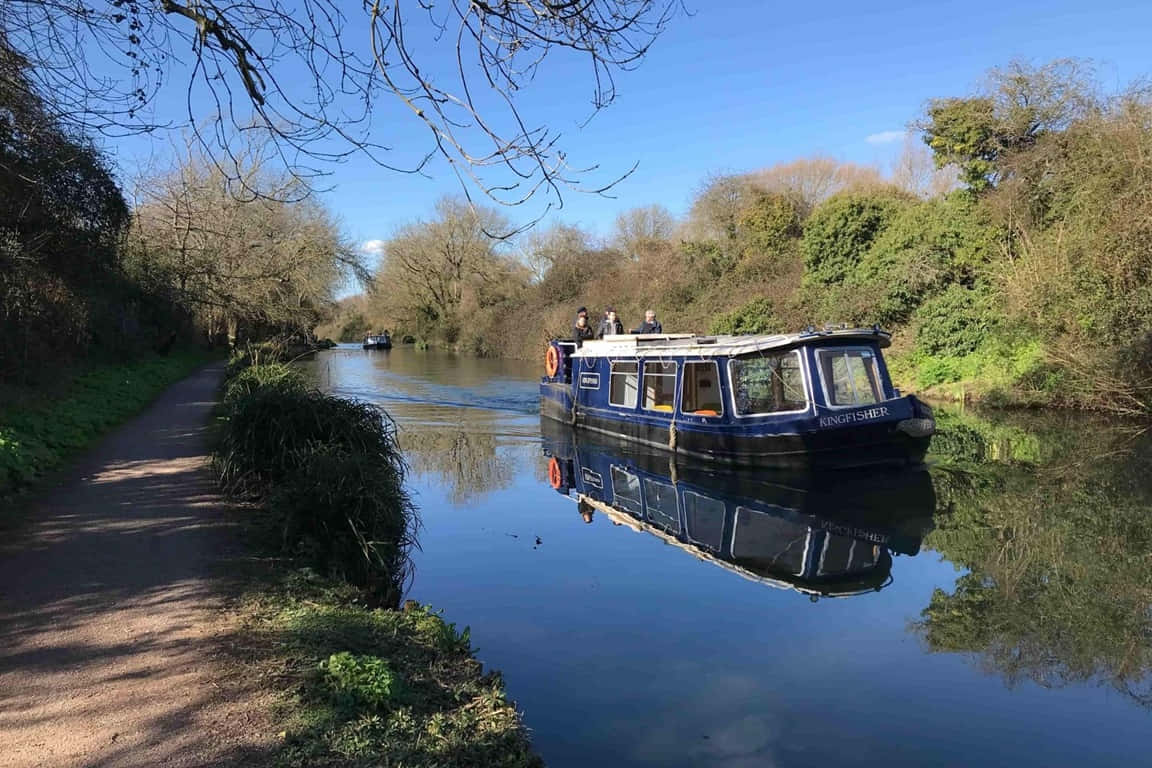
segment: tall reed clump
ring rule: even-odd
[[[307,387],[300,375],[288,365],[277,363],[240,367],[227,381],[223,405],[223,425],[213,460],[226,492],[259,500],[286,551],[308,558],[317,568],[369,590],[384,603],[397,604],[409,570],[408,551],[416,544],[417,514],[404,488],[406,465],[396,440],[396,428],[391,418],[370,404],[328,395]]]

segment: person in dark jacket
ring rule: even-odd
[[[644,322],[632,333],[643,334],[663,334],[662,325],[656,318],[653,310],[646,310]]]
[[[572,332],[572,336],[578,348],[582,345],[583,341],[594,339],[594,332],[588,321],[588,314],[585,306],[578,309],[576,318]]]
[[[607,335],[616,335],[624,333],[622,322],[617,317],[615,311],[612,307],[608,307],[605,311],[606,316],[598,328],[595,337],[600,339]]]

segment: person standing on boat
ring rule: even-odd
[[[606,316],[597,330],[595,337],[600,339],[607,335],[618,335],[624,333],[622,323],[617,317],[614,308],[609,307],[605,309]]]
[[[578,310],[572,333],[573,340],[576,342],[577,348],[581,347],[583,342],[594,338],[594,332],[588,322],[588,315],[586,307],[580,307]]]
[[[632,333],[643,334],[663,334],[662,325],[656,318],[655,312],[650,309],[645,311],[645,321]]]

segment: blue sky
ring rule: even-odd
[[[639,163],[637,171],[613,190],[614,199],[569,192],[564,197],[564,208],[549,216],[607,234],[617,213],[631,207],[659,202],[678,214],[685,212],[695,189],[709,173],[748,170],[820,152],[851,162],[887,164],[900,145],[876,140],[886,134],[896,137],[929,98],[968,94],[987,69],[1019,58],[1040,62],[1059,57],[1092,58],[1105,85],[1115,88],[1152,73],[1152,4],[1145,2],[990,2],[884,3],[868,9],[860,2],[787,3],[686,0],[695,15],[677,18],[638,70],[618,77],[619,100],[582,129],[591,87],[584,67],[563,58],[552,64],[525,94],[520,107],[533,122],[546,122],[564,134],[563,145],[576,165],[598,163],[605,170],[595,178],[606,179]],[[333,167],[326,198],[357,242],[387,238],[398,224],[429,214],[436,197],[460,192],[459,183],[441,161],[428,167],[431,178],[392,174],[360,157]],[[398,110],[386,112],[387,141],[400,146],[426,146],[426,132],[412,117]],[[127,171],[148,144],[137,137],[119,144],[120,164]],[[543,210],[543,200],[506,212],[514,220],[526,220]]]

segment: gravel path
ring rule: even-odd
[[[222,364],[206,368],[168,390],[146,411],[103,440],[27,512],[28,524],[0,539],[0,767],[17,768],[36,766],[195,766],[257,763],[271,740],[263,698],[229,673],[229,649],[236,640],[237,618],[227,610],[229,562],[242,554],[206,464],[206,429],[223,371]]]

